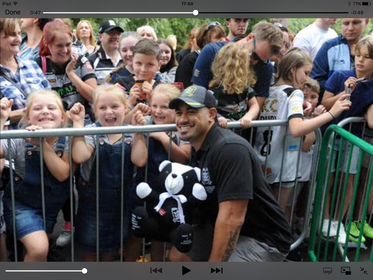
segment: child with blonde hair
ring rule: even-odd
[[[218,102],[217,110],[220,115],[218,119],[221,126],[226,127],[228,121],[240,121],[242,127],[246,128],[250,127],[251,121],[256,118],[259,112],[259,105],[255,97],[255,93],[251,86],[255,84],[255,76],[250,64],[250,53],[249,49],[241,45],[230,43],[223,47],[216,56],[212,65],[213,78],[208,86],[214,93],[214,95]]]
[[[175,111],[169,108],[168,106],[171,101],[172,100],[180,96],[180,89],[173,85],[169,84],[160,84],[154,88],[150,102],[151,114],[150,122],[153,124],[171,124],[175,123]],[[163,160],[158,159],[157,165],[170,157],[170,160],[182,163],[187,163],[189,159],[190,153],[190,145],[184,142],[180,142],[178,135],[174,133],[160,132],[155,132],[150,134],[150,137],[162,145],[160,149],[154,149],[154,152],[160,153],[163,147],[163,152],[167,153],[167,158],[161,159]],[[170,143],[170,137],[172,141]],[[169,146],[171,143],[171,149]],[[168,151],[170,153],[168,156]]]
[[[12,234],[15,228],[17,239],[21,241],[26,250],[24,261],[46,261],[49,248],[49,240],[48,235],[52,232],[58,213],[69,196],[69,184],[70,166],[68,158],[68,145],[66,137],[50,137],[42,138],[42,147],[38,138],[18,139],[11,139],[10,147],[7,140],[1,140],[0,151],[0,158],[9,157],[14,158],[14,188],[15,208],[12,207],[12,196],[10,187],[6,187],[4,198],[4,213],[8,234]],[[36,91],[28,97],[26,109],[21,122],[30,131],[59,128],[65,126],[67,118],[63,108],[62,99],[53,91]],[[11,108],[13,102],[4,97],[0,101],[1,112],[0,123],[0,130],[2,130],[4,122],[8,119]],[[43,155],[43,178],[41,178],[40,156]],[[44,181],[44,202],[41,187]],[[45,221],[43,217],[43,202],[45,206]],[[13,215],[15,215],[15,226],[13,222]]]
[[[121,241],[126,239],[128,232],[129,214],[127,206],[129,189],[132,184],[134,166],[143,167],[147,161],[146,145],[143,134],[127,135],[115,133],[103,135],[74,137],[72,151],[73,160],[80,165],[80,182],[78,183],[79,203],[77,218],[77,238],[84,252],[84,261],[93,261],[97,259],[105,261],[114,260],[118,253]],[[95,90],[93,101],[93,108],[97,122],[90,127],[115,127],[125,125],[128,114],[128,103],[127,98],[122,89],[115,85],[101,85]],[[82,104],[76,103],[69,112],[74,128],[83,128],[85,111]],[[132,113],[132,124],[144,124],[145,120],[140,110]],[[97,217],[96,208],[99,204],[99,225],[96,221]],[[96,184],[98,180],[99,194],[98,201],[96,201],[97,190]],[[121,213],[121,203],[122,199],[126,209]],[[95,240],[98,227],[99,240]],[[123,223],[123,236],[121,236],[121,227]],[[123,193],[121,187],[122,181],[124,186]],[[95,248],[98,241],[100,248]],[[99,256],[95,255],[98,249]]]
[[[151,40],[156,41],[158,40],[158,38],[155,31],[153,27],[148,25],[144,25],[142,26],[137,28],[136,32],[142,37],[142,38]]]
[[[147,176],[145,179],[145,168],[138,170],[137,178],[136,179],[137,183],[142,182],[146,180],[151,187],[160,192],[163,186],[163,182],[159,175],[159,166],[162,161],[168,160],[185,164],[189,161],[191,150],[190,144],[181,140],[176,132],[153,132],[149,134],[149,140],[147,148],[148,154]],[[175,111],[169,108],[169,103],[174,99],[180,96],[180,89],[173,85],[169,84],[160,84],[153,89],[150,103],[151,115],[148,119],[148,123],[151,124],[162,125],[175,123]],[[163,261],[164,257],[163,242],[152,241],[151,254],[151,261]]]

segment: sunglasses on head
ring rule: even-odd
[[[209,28],[206,30],[209,30],[217,26],[218,26],[222,25],[218,22],[213,22],[209,23],[207,27]]]
[[[289,32],[288,28],[280,23],[277,22],[273,24],[281,30],[281,31],[285,32]]]

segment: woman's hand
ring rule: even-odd
[[[65,71],[68,76],[71,72],[75,71],[75,69],[77,62],[79,56],[77,54],[73,53],[71,54],[71,58],[69,62],[66,67]]]

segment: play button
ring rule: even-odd
[[[182,266],[182,275],[184,275],[190,272],[191,270],[188,268],[184,266]]]

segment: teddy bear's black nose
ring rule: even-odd
[[[172,178],[176,178],[178,176],[176,174],[172,174]]]

